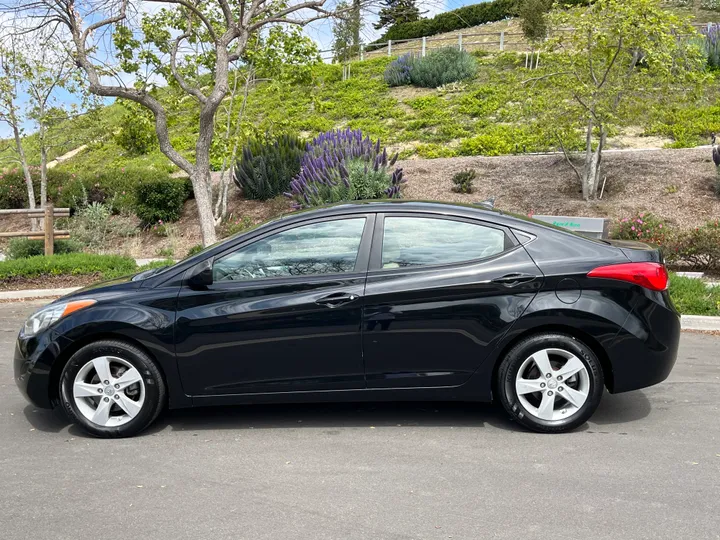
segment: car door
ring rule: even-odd
[[[179,295],[176,329],[176,352],[184,389],[190,396],[365,388],[361,341],[362,296],[365,283],[374,216],[362,214],[308,221],[274,230],[215,257],[213,261],[213,283],[202,291],[183,286]]]
[[[495,344],[530,303],[542,281],[542,274],[525,250],[508,230],[491,223],[440,215],[387,213],[378,216],[365,292],[365,310],[363,344],[368,388],[456,386],[465,382],[478,367]]]

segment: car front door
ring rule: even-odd
[[[213,258],[213,283],[202,291],[184,285],[179,295],[176,329],[176,353],[185,393],[197,396],[365,388],[361,342],[362,295],[364,288],[374,219],[374,215],[353,215],[300,223],[276,230]]]
[[[363,344],[368,388],[457,386],[466,381],[479,366],[492,348],[531,302],[542,280],[542,274],[524,249],[509,231],[492,223],[428,214],[393,214],[378,215],[365,294],[365,311]]]

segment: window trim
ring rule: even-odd
[[[253,284],[264,283],[272,284],[282,282],[295,281],[300,279],[309,280],[326,278],[333,279],[340,277],[348,277],[367,273],[372,239],[376,217],[374,213],[357,213],[322,217],[288,224],[284,226],[275,228],[264,233],[228,247],[227,249],[211,257],[213,268],[216,261],[235,252],[274,235],[297,228],[320,223],[353,219],[366,219],[362,233],[354,269],[350,272],[315,274],[299,276],[272,276],[248,280],[236,281],[231,280],[214,282],[212,287],[240,286],[249,286]]]
[[[461,216],[420,212],[402,212],[394,213],[384,212],[377,215],[369,263],[368,272],[376,273],[397,272],[408,272],[441,269],[445,268],[477,264],[495,259],[516,249],[521,245],[507,227],[492,222]],[[490,256],[440,264],[416,266],[401,268],[382,268],[382,251],[384,239],[384,224],[387,217],[396,218],[394,217],[433,219],[458,222],[481,226],[501,231],[504,235],[504,250]]]

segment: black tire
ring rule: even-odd
[[[559,333],[541,333],[524,339],[512,348],[503,359],[498,371],[497,390],[502,405],[514,420],[533,431],[544,433],[558,433],[572,430],[585,423],[592,415],[598,406],[603,395],[604,379],[601,365],[597,357],[589,347],[574,337]],[[515,386],[516,376],[524,361],[533,354],[547,348],[563,349],[573,354],[582,361],[587,370],[590,384],[587,401],[569,417],[558,420],[545,420],[536,416],[524,406],[518,398]]]
[[[161,373],[153,361],[140,349],[126,342],[115,340],[102,340],[84,346],[73,355],[63,369],[60,380],[60,394],[63,408],[70,420],[92,435],[102,438],[121,438],[136,435],[148,427],[159,415],[165,404],[166,389]],[[138,370],[144,384],[145,397],[142,407],[135,417],[123,425],[107,427],[93,422],[84,416],[77,406],[72,391],[76,375],[86,363],[101,356],[111,356],[123,359]]]

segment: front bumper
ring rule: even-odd
[[[62,348],[57,336],[50,330],[30,338],[26,338],[20,335],[16,343],[14,357],[14,379],[21,392],[28,401],[40,408],[52,408],[54,405],[53,400],[58,396],[53,386],[57,381],[52,380],[52,367],[59,356]]]

